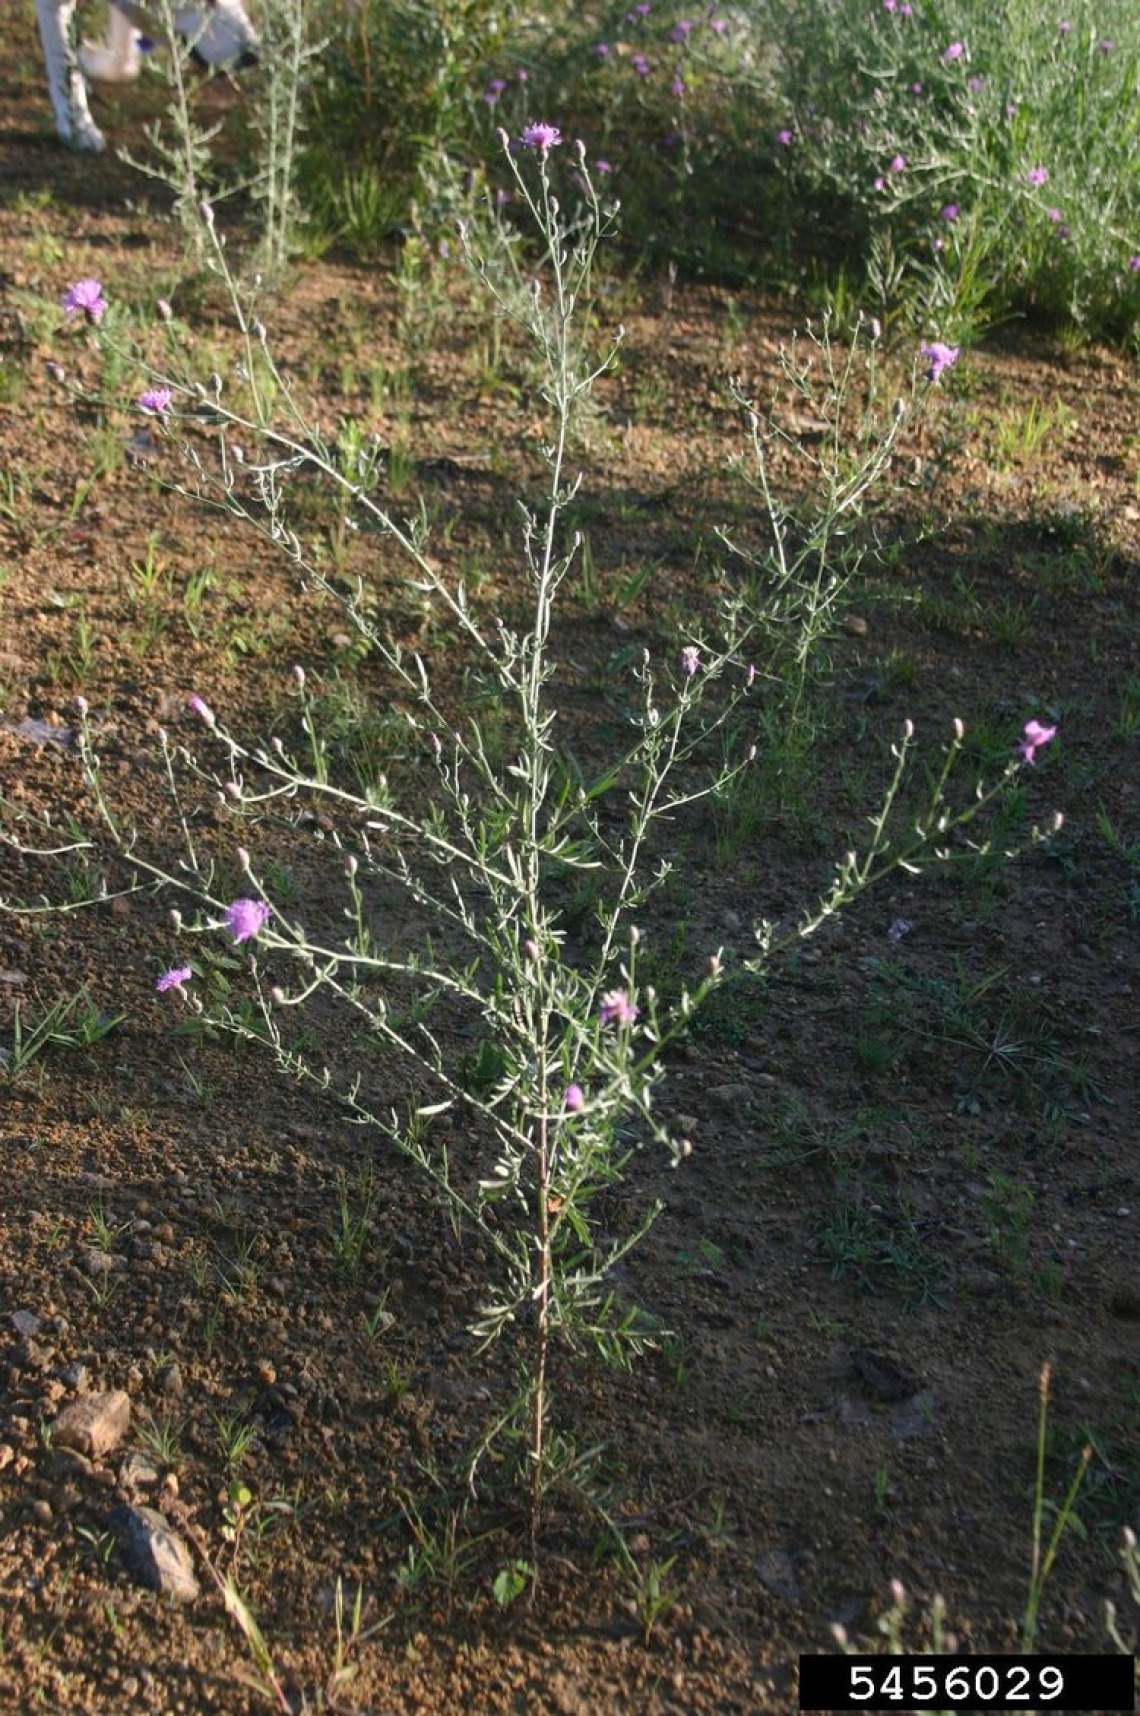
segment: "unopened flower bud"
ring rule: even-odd
[[[527,939],[524,944],[524,951],[528,959],[533,963],[538,963],[540,958],[540,950],[536,941],[532,939]]]
[[[198,212],[200,217],[209,229],[213,229],[215,220],[214,211],[211,204],[208,201],[204,200],[198,204]]]
[[[87,700],[84,696],[80,695],[75,698],[75,706],[77,711],[81,718],[85,718],[89,710],[89,705]]]
[[[904,721],[904,727],[903,731],[905,740],[909,741],[913,738],[915,730],[913,721],[908,718]]]
[[[350,878],[355,878],[359,868],[358,861],[355,855],[350,854],[347,858],[345,867],[347,876]]]
[[[171,908],[169,915],[172,930],[175,935],[180,933],[182,926],[182,915],[178,908]]]
[[[216,717],[207,702],[195,693],[188,702],[191,709],[204,723],[207,727],[213,729],[216,724]]]
[[[248,849],[239,846],[236,850],[236,857],[240,868],[245,871],[249,871],[251,867],[251,858]]]
[[[212,372],[208,380],[207,385],[216,398],[220,398],[223,390],[223,381],[221,375],[217,372]]]
[[[294,664],[292,671],[293,677],[299,690],[303,690],[306,682],[306,676],[304,668],[299,664]]]
[[[905,1589],[901,1581],[897,1579],[892,1580],[889,1587],[892,1599],[895,1605],[901,1607],[905,1605],[906,1599],[906,1594]]]
[[[225,790],[227,797],[232,801],[239,801],[242,795],[241,788],[237,782],[231,780],[226,783]]]
[[[708,972],[710,977],[715,977],[719,975],[722,969],[722,961],[719,954],[715,953],[709,956],[708,965]]]
[[[230,450],[234,463],[241,464],[245,462],[245,457],[244,452],[241,446],[237,444],[233,444]]]
[[[279,986],[274,986],[270,991],[270,998],[273,1003],[277,1005],[281,1005],[285,1003],[286,998],[284,990]]]
[[[51,361],[46,366],[49,377],[58,384],[62,384],[66,378],[66,372],[63,366],[57,362]]]
[[[279,755],[284,754],[284,747],[283,742],[279,735],[274,735],[271,740],[271,748]]]
[[[156,310],[161,320],[166,323],[170,323],[173,319],[173,310],[171,304],[167,300],[160,298],[156,304]]]
[[[436,757],[440,756],[442,752],[442,744],[437,734],[433,733],[431,736],[431,742],[433,751]]]
[[[256,318],[251,324],[250,329],[251,333],[259,340],[264,343],[267,337],[267,330],[265,324]]]
[[[953,728],[956,742],[962,743],[965,733],[965,728],[964,723],[960,717],[954,717]]]

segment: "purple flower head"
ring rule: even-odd
[[[190,965],[171,969],[162,974],[155,982],[155,989],[157,993],[162,994],[174,989],[181,991],[183,986],[192,979],[193,973]]]
[[[604,995],[599,1013],[599,1022],[603,1027],[614,1023],[625,1026],[632,1025],[638,1016],[639,1010],[630,1000],[626,990],[613,990]]]
[[[944,222],[952,224],[958,220],[960,212],[958,204],[947,204],[940,210],[940,217]]]
[[[562,136],[558,127],[545,123],[532,123],[525,128],[520,139],[524,146],[538,150],[545,157],[551,148],[562,144]]]
[[[945,371],[953,367],[959,359],[960,348],[937,342],[921,343],[920,354],[927,362],[926,378],[932,384],[937,384]]]
[[[595,47],[594,51],[597,57],[602,58],[607,58],[611,52],[608,44],[604,42],[599,42]]]
[[[917,97],[923,93],[923,83],[915,81],[911,86],[911,93]]]
[[[877,175],[873,182],[873,187],[876,192],[881,192],[885,190],[886,186],[886,179],[881,175]]]
[[[1136,254],[1130,258],[1128,266],[1130,270],[1135,273],[1140,273],[1140,254]]]
[[[899,9],[899,15],[907,19],[913,15],[913,7],[908,0],[904,0]]]
[[[953,42],[945,49],[941,57],[944,63],[954,63],[963,57],[965,50],[964,45],[960,42]]]
[[[670,40],[676,43],[681,43],[685,42],[695,26],[692,20],[681,20],[670,30]]]
[[[146,390],[139,398],[138,406],[144,413],[160,417],[167,417],[173,410],[173,395],[170,389],[164,388]]]
[[[634,9],[637,15],[643,17],[647,16],[651,10],[651,5],[648,0],[641,0],[641,3],[637,4]]]
[[[1099,50],[1105,54],[1110,54],[1115,51],[1115,42],[1109,39],[1105,39],[1098,43]]]
[[[585,1096],[581,1087],[577,1084],[572,1084],[567,1087],[563,1101],[563,1106],[566,1111],[573,1113],[579,1112],[585,1107]]]
[[[256,938],[271,915],[271,908],[262,902],[247,898],[238,898],[226,909],[224,922],[237,944]]]
[[[490,80],[488,87],[488,92],[496,96],[500,95],[506,87],[506,80],[499,78]]]
[[[679,99],[684,96],[686,87],[684,81],[681,77],[676,77],[672,83],[671,88],[671,92],[673,96]]]
[[[648,76],[650,68],[648,60],[645,55],[639,53],[633,55],[631,61],[631,65],[638,76],[643,78]]]
[[[1046,211],[1047,217],[1050,222],[1056,225],[1061,223],[1063,219],[1062,213],[1059,208],[1050,208]]]
[[[895,13],[897,9],[898,0],[882,0],[883,10],[889,13]]]
[[[790,129],[786,128],[778,131],[776,140],[781,147],[787,148],[793,145],[794,139],[794,132]]]
[[[1025,726],[1017,748],[1021,759],[1026,763],[1031,765],[1035,763],[1037,751],[1050,743],[1056,736],[1057,726],[1047,727],[1034,720],[1030,720]]]
[[[598,159],[594,164],[594,172],[600,175],[607,175],[613,172],[611,163],[604,159]]]
[[[189,708],[211,729],[216,723],[216,718],[211,708],[200,695],[194,694],[189,700]]]
[[[1030,170],[1026,175],[1028,183],[1035,188],[1041,187],[1047,183],[1050,176],[1048,170],[1041,165]]]
[[[726,20],[716,17],[709,20],[709,27],[711,31],[722,38],[727,32],[728,26]]]
[[[1061,21],[1058,26],[1059,33],[1063,37],[1067,37],[1072,31],[1072,23],[1067,21]]]
[[[516,72],[516,79],[519,83],[526,84],[529,80],[529,71],[525,68],[519,68]]]
[[[1070,235],[1070,228],[1067,222],[1062,221],[1056,225],[1056,237],[1061,240],[1067,239]]]
[[[902,154],[896,154],[891,160],[888,165],[889,172],[894,173],[899,173],[905,170],[907,166],[907,160]]]
[[[984,86],[985,82],[985,78],[979,75],[969,77],[967,86],[971,93],[979,93]]]
[[[694,646],[687,646],[681,650],[681,662],[682,670],[686,677],[691,677],[696,674],[700,665],[700,659],[699,650]]]
[[[64,313],[70,317],[81,314],[86,316],[89,321],[97,324],[102,318],[108,306],[103,294],[101,283],[94,279],[83,279],[74,283],[69,289],[63,301]]]

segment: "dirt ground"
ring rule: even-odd
[[[898,465],[900,493],[833,653],[838,708],[806,803],[769,802],[752,827],[726,842],[703,815],[676,826],[679,884],[658,897],[644,931],[667,983],[718,948],[746,957],[759,918],[788,919],[820,892],[882,778],[884,744],[909,716],[933,747],[957,714],[997,769],[1029,716],[1057,717],[1060,737],[1024,777],[998,844],[1062,809],[1064,832],[1047,847],[945,877],[893,877],[760,982],[737,977],[670,1059],[662,1103],[695,1149],[677,1172],[643,1154],[629,1164],[630,1203],[662,1197],[666,1211],[616,1285],[673,1333],[629,1374],[567,1363],[556,1378],[563,1427],[598,1452],[596,1480],[643,1576],[614,1557],[597,1511],[570,1490],[549,1519],[538,1601],[499,1608],[491,1584],[514,1554],[519,1522],[494,1492],[467,1506],[454,1470],[505,1380],[463,1333],[479,1302],[478,1266],[392,1150],[280,1076],[255,1051],[190,1032],[186,1009],[152,987],[172,951],[167,899],[139,895],[70,916],[0,916],[0,1040],[80,991],[117,1025],[88,1049],[50,1046],[0,1085],[0,1704],[6,1712],[239,1712],[272,1707],[201,1557],[234,1577],[262,1630],[289,1705],[358,1712],[781,1712],[794,1708],[797,1653],[831,1648],[833,1625],[873,1638],[892,1578],[906,1585],[915,1647],[936,1592],[964,1649],[1014,1649],[1028,1578],[1039,1373],[1054,1366],[1047,1496],[1059,1501],[1087,1443],[1090,1470],[1042,1607],[1041,1648],[1103,1651],[1107,1600],[1135,1632],[1118,1554],[1123,1525],[1140,1529],[1140,1186],[1136,1147],[1140,779],[1140,410],[1134,361],[1017,325],[972,352]],[[87,698],[111,792],[158,852],[170,829],[156,730],[206,752],[186,699],[197,692],[243,737],[296,732],[295,661],[327,695],[337,767],[384,767],[397,794],[427,790],[422,762],[392,749],[382,673],[351,650],[342,615],[234,524],[160,485],[178,472],[172,448],[123,457],[138,420],[70,397],[46,372],[51,360],[94,387],[96,361],[55,307],[80,276],[141,304],[163,294],[205,347],[227,336],[181,282],[177,234],[127,166],[69,157],[51,139],[31,35],[5,42],[0,69],[0,470],[0,786],[7,824],[27,810],[89,815],[72,736],[75,696]],[[609,289],[629,341],[582,463],[594,584],[574,583],[556,629],[559,709],[573,744],[599,764],[627,719],[623,674],[644,648],[670,656],[686,617],[712,611],[719,521],[747,533],[750,506],[728,470],[741,430],[721,384],[733,372],[765,398],[791,312],[707,286],[639,281]],[[404,446],[409,510],[424,496],[444,563],[479,562],[489,612],[518,600],[515,495],[536,479],[539,407],[524,372],[490,364],[461,305],[411,362],[401,348],[394,272],[309,263],[270,313],[275,348],[330,422],[349,412]],[[140,1501],[160,1508],[193,1549],[201,1594],[177,1607],[140,1588],[122,1562],[109,1516]],[[305,829],[258,830],[257,861],[316,923],[340,910],[339,875]],[[131,1397],[131,1429],[107,1456],[88,1461],[53,1444],[52,1423],[82,1393],[115,1388]],[[459,700],[463,671],[374,542],[357,548],[400,636],[431,642]],[[79,899],[92,871],[0,852],[0,890],[9,900]],[[364,1637],[337,1680],[336,1583],[364,1594]],[[388,1105],[414,1094],[404,1069],[377,1063],[369,1073]],[[654,1562],[672,1599],[648,1627],[644,1594]],[[234,830],[203,813],[201,838],[224,858]],[[346,1245],[341,1206],[363,1221],[358,1246]],[[95,872],[122,887],[122,862],[98,857]],[[238,1477],[249,1493],[236,1531],[230,1489]],[[393,940],[415,916],[393,895]],[[620,597],[639,566],[653,569],[642,593]]]

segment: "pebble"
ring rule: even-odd
[[[50,1523],[53,1517],[53,1512],[50,1502],[42,1498],[33,1501],[31,1505],[31,1512],[37,1522],[45,1525]]]
[[[89,1377],[89,1372],[86,1364],[79,1362],[74,1362],[63,1368],[59,1373],[61,1381],[68,1387],[80,1393],[86,1389]]]
[[[138,1584],[180,1602],[192,1602],[198,1595],[199,1589],[189,1548],[155,1509],[120,1506],[111,1513],[109,1524],[117,1539],[119,1552],[128,1571]]]
[[[40,1317],[31,1312],[24,1310],[16,1310],[10,1314],[9,1320],[11,1325],[19,1335],[29,1338],[33,1338],[38,1335],[43,1325]]]
[[[172,1398],[180,1398],[183,1392],[183,1381],[181,1371],[177,1362],[172,1362],[162,1368],[158,1375],[158,1383],[163,1393]]]
[[[52,1426],[52,1440],[55,1447],[71,1448],[91,1458],[98,1458],[116,1446],[126,1434],[130,1421],[130,1398],[124,1391],[116,1390],[85,1395],[64,1408]]]
[[[3,1470],[12,1463],[15,1457],[15,1452],[10,1444],[4,1443],[0,1445],[0,1470]]]

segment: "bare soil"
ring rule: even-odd
[[[771,800],[753,829],[725,845],[705,815],[676,826],[677,886],[658,898],[643,928],[663,984],[699,970],[712,949],[748,956],[757,919],[788,920],[821,889],[883,779],[885,745],[909,716],[933,748],[959,714],[996,768],[1029,715],[1057,712],[1061,737],[1030,771],[1000,842],[1063,810],[1062,837],[1004,864],[886,882],[761,982],[736,977],[670,1060],[665,1111],[695,1146],[681,1170],[635,1155],[622,1198],[667,1208],[617,1287],[674,1333],[628,1375],[566,1362],[557,1378],[561,1428],[598,1453],[597,1481],[641,1568],[663,1563],[673,1601],[650,1632],[596,1510],[568,1489],[549,1519],[539,1597],[500,1611],[490,1587],[517,1549],[519,1520],[495,1490],[468,1504],[455,1472],[506,1382],[463,1333],[479,1302],[479,1265],[392,1151],[245,1048],[185,1033],[186,1012],[152,985],[174,950],[165,899],[138,895],[72,915],[0,916],[0,1039],[80,991],[120,1023],[90,1050],[50,1048],[0,1088],[0,1703],[6,1712],[240,1712],[269,1707],[202,1561],[200,1597],[175,1609],[137,1586],[107,1524],[119,1502],[147,1500],[237,1585],[258,1619],[290,1705],[351,1711],[749,1712],[793,1709],[797,1653],[830,1648],[834,1623],[872,1637],[892,1578],[907,1586],[916,1646],[935,1592],[965,1648],[1013,1648],[1026,1595],[1039,1373],[1054,1366],[1048,1495],[1062,1496],[1086,1442],[1092,1463],[1042,1611],[1043,1649],[1104,1650],[1106,1600],[1134,1632],[1118,1558],[1121,1526],[1140,1528],[1140,1172],[1136,1152],[1140,860],[1138,618],[1140,404],[1133,361],[1017,327],[972,353],[899,464],[899,499],[833,654],[836,708],[805,803]],[[206,752],[186,698],[198,692],[242,735],[296,734],[295,661],[341,712],[336,757],[347,774],[379,756],[397,794],[429,791],[424,763],[392,749],[382,673],[351,650],[343,616],[228,520],[170,492],[178,457],[159,439],[141,464],[121,454],[139,424],[111,405],[78,405],[46,373],[52,359],[94,389],[96,359],[53,309],[77,277],[141,304],[166,295],[202,353],[228,339],[211,301],[181,284],[177,236],[139,178],[115,160],[73,159],[50,140],[32,36],[19,30],[0,63],[1,466],[10,483],[0,506],[0,783],[7,825],[24,810],[90,816],[72,737],[75,695],[87,697],[111,791],[154,851],[175,852],[156,729]],[[757,526],[729,465],[742,433],[721,381],[734,372],[763,400],[791,313],[737,293],[643,280],[611,287],[600,311],[630,330],[582,463],[595,585],[570,590],[554,638],[565,743],[599,765],[626,726],[626,669],[645,647],[669,662],[717,590],[714,525]],[[308,264],[268,312],[275,349],[329,424],[350,413],[405,449],[407,510],[425,498],[442,563],[480,562],[480,604],[508,616],[521,600],[515,497],[536,483],[542,406],[509,352],[497,368],[458,288],[429,345],[410,360],[400,343],[394,270]],[[265,827],[256,858],[312,922],[335,922],[344,898],[320,830]],[[428,649],[460,708],[464,661],[373,538],[353,550],[399,635]],[[51,1423],[79,1392],[114,1388],[131,1395],[132,1427],[116,1451],[85,1469],[52,1446]],[[0,893],[65,903],[94,879],[130,880],[119,859],[32,861],[0,848]],[[336,1583],[363,1589],[368,1636],[334,1687]],[[374,1195],[357,1269],[336,1252],[342,1185],[358,1210]],[[369,1075],[389,1106],[417,1093],[402,1067],[375,1064]],[[202,841],[231,863],[235,829],[203,804]],[[236,1544],[227,1514],[235,1471],[250,1492],[250,1518]],[[417,919],[395,895],[380,902],[396,941]],[[164,572],[145,601],[137,572],[152,539]],[[74,498],[109,445],[119,449],[81,505]],[[629,604],[618,595],[641,564],[653,577]],[[406,405],[382,382],[411,363]],[[197,611],[184,592],[206,570],[212,578]],[[159,1455],[148,1422],[177,1432]]]

